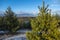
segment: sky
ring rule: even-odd
[[[0,11],[4,11],[7,10],[7,7],[10,6],[14,12],[18,12],[16,13],[23,12],[34,13],[38,13],[38,9],[39,11],[38,6],[42,6],[42,0],[0,0]],[[46,5],[49,4],[49,9],[51,9],[53,11],[60,11],[60,0],[44,0]]]

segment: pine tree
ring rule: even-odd
[[[11,9],[12,8],[8,7],[5,13],[5,19],[4,17],[6,28],[7,30],[12,33],[16,32],[19,27],[19,23],[17,18],[15,14]]]
[[[41,8],[39,5],[38,9],[39,7],[39,12],[38,16],[34,19],[31,20],[32,32],[27,32],[26,35],[28,40],[60,40],[60,33],[57,27],[58,23],[56,17],[55,18],[52,14],[51,16],[51,10],[48,9],[48,4],[46,7],[44,2],[44,0]]]

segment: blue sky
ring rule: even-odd
[[[33,13],[31,12],[36,13],[38,12],[38,5],[42,6],[40,5],[42,5],[42,0],[0,0],[0,11],[5,11],[6,10],[8,6],[10,6],[14,12],[24,12]],[[52,11],[60,11],[60,0],[44,0],[46,5],[49,4],[49,9],[52,9]]]

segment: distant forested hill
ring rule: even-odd
[[[16,16],[19,17],[35,17],[37,15],[35,15],[31,13],[32,14],[28,13],[19,13],[21,14],[17,13]],[[4,16],[4,12],[0,11],[0,16]]]

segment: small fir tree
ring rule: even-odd
[[[6,13],[5,11],[5,16],[4,20],[5,20],[6,29],[10,31],[9,32],[13,33],[16,32],[19,27],[19,22],[15,14],[11,9],[12,8],[8,7]]]

